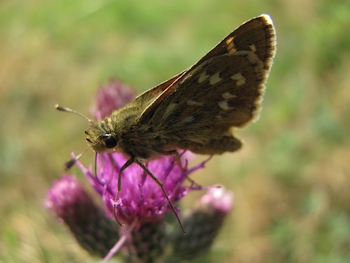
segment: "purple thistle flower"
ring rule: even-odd
[[[114,209],[116,209],[116,217],[122,222],[131,225],[136,219],[138,228],[142,224],[162,220],[164,213],[171,211],[168,202],[161,189],[151,177],[136,164],[132,165],[123,171],[121,181],[121,189],[117,201],[115,198],[117,193],[119,172],[121,167],[126,163],[127,159],[121,153],[114,153],[112,154],[98,154],[97,159],[97,174],[95,175],[91,167],[87,170],[79,161],[77,164],[96,191],[101,195],[107,208],[109,215],[113,217]],[[148,162],[148,169],[162,182],[171,202],[176,202],[183,198],[190,190],[201,189],[192,185],[185,187],[182,185],[190,173],[204,166],[204,162],[189,170],[185,164],[185,158],[189,158],[191,154],[187,153],[181,158],[183,167],[178,164],[175,156],[165,156],[159,159]]]
[[[135,93],[134,89],[127,87],[125,84],[118,80],[111,80],[110,82],[99,89],[96,98],[96,107],[93,111],[97,119],[102,119],[107,116],[111,114],[113,110],[120,108],[132,101],[135,97]]]
[[[91,197],[79,183],[75,177],[63,175],[61,179],[56,181],[48,192],[47,197],[44,204],[49,210],[53,211],[60,220],[65,223],[79,244],[90,253],[104,257],[119,239],[119,226],[110,218],[106,216],[104,211],[94,203]]]
[[[233,207],[234,198],[232,193],[228,191],[223,187],[211,187],[208,192],[204,195],[198,203],[196,208],[191,211],[183,220],[184,225],[188,230],[188,234],[184,235],[176,229],[170,237],[169,243],[172,244],[172,249],[173,253],[171,256],[172,259],[176,258],[178,261],[197,258],[207,253],[219,232],[226,217]]]
[[[202,196],[198,205],[200,210],[205,210],[212,213],[217,215],[218,216],[224,217],[233,209],[234,197],[233,193],[229,191],[228,191],[222,186],[217,186],[219,187],[214,187],[210,188],[208,192],[203,196]]]

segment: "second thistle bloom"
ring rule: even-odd
[[[127,86],[119,80],[112,80],[98,91],[96,98],[96,103],[94,113],[97,119],[102,119],[107,116],[111,114],[113,110],[118,109],[130,102],[135,98],[135,91]]]

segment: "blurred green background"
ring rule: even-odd
[[[56,102],[91,116],[90,109],[97,89],[113,77],[121,79],[141,92],[169,78],[194,63],[232,30],[245,21],[262,13],[270,13],[277,30],[277,53],[267,86],[260,120],[236,134],[246,142],[241,152],[214,157],[208,164],[207,169],[194,173],[193,180],[205,185],[221,183],[235,193],[235,208],[208,256],[214,262],[350,262],[350,145],[348,137],[350,128],[350,1],[316,0],[300,1],[216,1],[212,0],[192,1],[93,1],[0,1],[0,8],[0,172],[0,262],[80,262],[93,259],[79,247],[69,233],[42,205],[47,190],[63,171],[62,166],[72,151],[78,153],[85,149],[84,131],[87,126],[85,121],[75,116],[58,112],[53,108]],[[93,154],[89,153],[81,160],[86,164],[93,162]],[[188,195],[187,200],[196,199],[197,195]]]

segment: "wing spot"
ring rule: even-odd
[[[227,51],[229,54],[233,54],[233,53],[237,52],[237,48],[236,50],[233,40],[234,40],[234,37],[231,37],[227,39],[225,43],[226,43],[226,47]]]
[[[220,71],[216,73],[210,77],[209,81],[211,85],[214,85],[222,80],[219,76],[220,72]]]
[[[194,117],[192,116],[188,116],[184,118],[181,122],[182,123],[189,123],[193,121],[194,119]]]
[[[223,116],[219,115],[216,115],[216,119],[221,120],[223,119]]]
[[[252,50],[250,51],[256,52],[256,46],[253,44],[248,47]]]
[[[232,94],[228,92],[226,92],[222,94],[222,97],[227,100],[227,99],[236,98],[237,96]]]
[[[246,79],[243,77],[241,73],[238,73],[233,75],[232,74],[231,79],[236,81],[236,86],[241,86],[245,84],[246,83]]]
[[[233,108],[228,106],[228,102],[227,100],[223,100],[223,101],[218,102],[219,107],[224,110],[227,111],[231,109],[233,109]]]
[[[165,111],[163,116],[162,119],[164,119],[168,117],[171,113],[173,110],[177,105],[176,103],[173,103],[169,104],[169,105]]]
[[[266,79],[268,75],[264,69],[264,64],[258,57],[255,53],[249,53],[247,57],[252,66],[253,66],[256,73],[256,79],[260,81]]]
[[[204,104],[196,101],[190,100],[188,100],[187,103],[187,105],[192,106],[194,105],[201,106]]]
[[[201,83],[210,77],[209,74],[208,76],[204,70],[199,77],[198,82],[199,83]]]

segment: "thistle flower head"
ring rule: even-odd
[[[70,218],[76,212],[75,208],[76,204],[84,204],[88,205],[92,201],[88,194],[85,191],[79,184],[75,177],[72,177],[67,175],[63,175],[61,179],[54,182],[53,187],[48,191],[47,198],[45,202],[45,206],[49,209],[55,211],[58,217],[64,219],[64,220]]]
[[[60,179],[56,181],[48,192],[44,205],[56,215],[60,221],[64,222],[78,242],[81,246],[92,254],[101,256],[105,256],[118,240],[119,238],[119,227],[113,220],[108,217],[106,217],[104,212],[100,207],[96,205],[92,198],[74,176],[63,175]]]
[[[229,191],[228,191],[222,186],[220,187],[213,187],[209,189],[207,193],[203,196],[202,196],[198,205],[198,206],[204,210],[210,210],[214,213],[219,214],[223,214],[221,215],[225,216],[233,209],[234,197],[233,193]]]
[[[132,101],[135,97],[135,93],[134,89],[128,88],[125,84],[118,80],[112,80],[97,91],[96,102],[95,108],[93,111],[97,119],[102,119],[107,116],[110,115],[113,110],[120,108],[127,104],[127,103]]]
[[[119,172],[122,166],[126,163],[127,159],[121,153],[115,153],[111,154],[98,154],[96,163],[97,169],[96,175],[91,168],[87,169],[79,162],[77,164],[83,172],[93,187],[102,197],[107,208],[109,215],[113,215],[115,209],[116,215],[120,221],[130,225],[135,219],[141,224],[148,222],[153,222],[162,219],[164,213],[171,211],[167,199],[159,185],[140,167],[136,164],[133,164],[123,171],[121,175],[121,190],[118,195],[118,200],[115,199],[117,193]],[[182,167],[178,163],[175,156],[165,156],[159,159],[148,162],[148,168],[163,184],[165,190],[171,202],[179,201],[182,198],[192,189],[199,189],[191,185],[186,188],[183,184],[189,174],[194,171],[202,167],[203,163],[191,169],[184,165],[185,161],[182,161]],[[185,154],[181,159],[189,158],[190,154]]]
[[[200,200],[197,204],[197,207],[187,214],[183,220],[184,225],[188,230],[188,234],[184,235],[180,231],[176,229],[170,239],[170,243],[173,247],[173,255],[171,255],[179,260],[177,261],[193,259],[201,256],[208,252],[219,232],[225,219],[233,207],[234,198],[232,193],[223,187],[211,187],[205,195]]]

